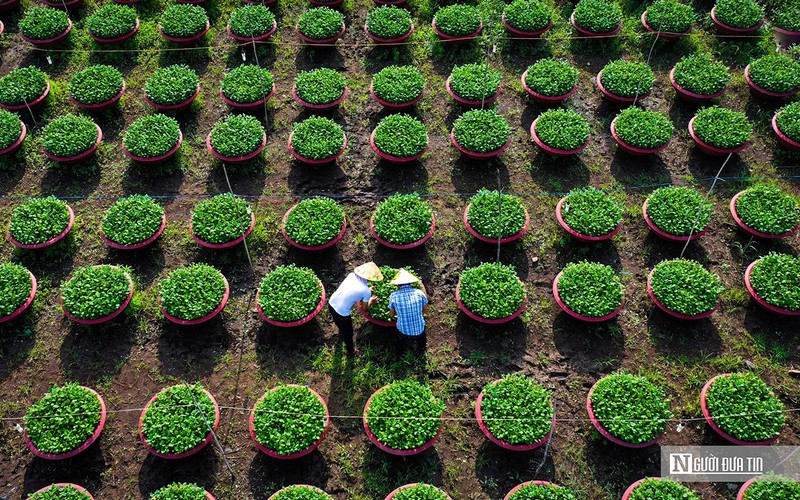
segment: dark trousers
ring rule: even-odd
[[[347,354],[351,355],[355,352],[354,343],[354,334],[352,320],[351,316],[343,316],[338,313],[329,305],[328,309],[333,319],[334,323],[338,327],[340,340],[345,344]]]
[[[427,336],[426,330],[419,335],[414,336],[406,335],[397,330],[396,329],[395,344],[395,348],[398,355],[402,355],[409,350],[414,354],[418,356],[424,356],[426,352]]]

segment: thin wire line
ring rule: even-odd
[[[719,176],[733,155],[733,153],[729,153],[728,157],[725,160],[714,178],[711,186],[706,194],[704,201],[698,208],[695,219],[690,229],[690,232],[683,248],[680,254],[680,258],[683,258],[686,251],[691,241],[692,236],[697,225],[703,209],[703,205],[707,202],[717,182],[720,178]]]

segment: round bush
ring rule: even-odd
[[[800,142],[800,101],[796,101],[779,110],[777,121],[777,126],[782,133],[794,141]]]
[[[658,228],[667,233],[677,236],[687,236],[703,231],[709,223],[713,209],[713,204],[705,199],[701,193],[692,188],[681,186],[667,186],[655,190],[647,199],[647,216]]]
[[[552,18],[554,13],[552,7],[546,3],[540,0],[515,0],[504,8],[503,16],[507,24],[518,30],[529,32],[535,32],[543,30],[552,22]]]
[[[321,68],[308,71],[300,72],[296,77],[294,81],[295,91],[299,98],[311,104],[320,105],[331,103],[342,97],[345,91],[347,83],[345,76],[333,69],[327,68]]]
[[[69,20],[65,11],[47,7],[33,7],[25,11],[24,16],[19,22],[19,28],[22,34],[27,37],[34,40],[48,40],[58,36],[65,32],[69,27]]]
[[[32,65],[15,69],[0,79],[0,103],[11,106],[29,103],[40,97],[47,90],[47,74]]]
[[[151,158],[164,155],[177,145],[181,137],[181,133],[178,122],[174,118],[161,114],[152,114],[138,119],[129,126],[125,132],[123,142],[126,149],[133,155],[144,158]]]
[[[69,83],[68,87],[70,95],[81,104],[92,105],[106,102],[118,95],[123,87],[123,76],[116,68],[106,65],[94,65],[86,68],[75,73]]]
[[[723,90],[730,77],[728,67],[724,64],[713,59],[709,53],[700,53],[684,57],[675,65],[673,77],[676,82],[681,88],[699,95],[711,95]]]
[[[44,243],[58,236],[68,227],[70,216],[67,204],[63,201],[51,196],[44,198],[30,198],[24,201],[13,210],[10,220],[9,231],[14,240],[26,245],[32,245]]]
[[[658,0],[647,7],[646,23],[654,30],[669,33],[682,33],[689,30],[696,19],[693,9],[690,5],[680,3],[676,0]]]
[[[714,106],[702,109],[696,114],[693,124],[694,132],[700,140],[712,146],[723,149],[732,149],[743,145],[749,140],[753,129],[752,125],[744,113]]]
[[[264,315],[268,318],[276,321],[287,322],[297,321],[306,317],[316,309],[322,297],[322,287],[319,279],[311,269],[292,265],[279,266],[265,276],[260,285],[258,303]]]
[[[237,239],[244,235],[252,223],[251,208],[248,202],[244,199],[229,193],[225,193],[197,203],[193,208],[191,224],[193,233],[203,241],[216,244],[226,243]]]
[[[563,60],[549,58],[540,60],[528,67],[525,80],[525,84],[534,91],[545,96],[561,96],[568,93],[574,88],[578,81],[579,73],[577,69],[568,62]]]
[[[136,28],[136,24],[138,17],[136,10],[132,7],[113,3],[109,3],[101,7],[86,19],[86,26],[93,35],[99,38],[108,39],[114,39],[130,33]]]
[[[259,37],[268,33],[275,27],[275,16],[265,5],[245,5],[234,10],[230,17],[229,26],[231,32],[236,35],[242,37]]]
[[[390,103],[398,104],[408,102],[414,100],[422,94],[425,83],[425,79],[421,72],[413,66],[397,66],[393,65],[385,68],[373,76],[372,81],[373,92],[379,98]]]
[[[366,414],[367,426],[381,444],[396,450],[408,450],[420,447],[436,435],[441,424],[440,420],[445,408],[444,402],[434,396],[430,388],[414,380],[405,380],[392,383],[374,394]]]
[[[125,268],[110,265],[83,266],[75,270],[70,279],[61,285],[61,296],[65,310],[75,317],[84,320],[92,320],[105,317],[117,311],[129,297],[132,288],[129,274]]]
[[[10,147],[13,144],[19,139],[22,132],[22,123],[18,115],[4,109],[0,109],[0,150]]]
[[[225,280],[221,272],[209,265],[198,263],[175,269],[164,279],[159,282],[159,295],[161,306],[168,314],[182,320],[190,321],[204,317],[214,311],[222,301],[226,290]]]
[[[577,500],[574,492],[569,488],[553,485],[539,485],[530,483],[525,485],[510,495],[509,500]]]
[[[471,197],[469,201],[470,205],[467,215],[467,220],[469,224],[477,233],[486,238],[494,239],[511,237],[521,232],[525,226],[526,218],[525,208],[521,198],[513,195],[500,194],[495,190],[480,189],[477,194]]]
[[[21,265],[9,262],[0,263],[0,317],[8,316],[24,305],[30,296],[33,284],[29,271]]]
[[[466,270],[461,273],[459,291],[460,298],[466,308],[473,313],[483,318],[490,319],[496,319],[505,318],[515,313],[524,303],[526,294],[524,286],[517,276],[514,267],[495,263],[483,263],[478,266]]]
[[[302,13],[297,24],[297,29],[305,36],[311,39],[318,40],[323,40],[335,37],[340,33],[344,24],[344,16],[339,12],[328,7],[319,7],[309,9]]]
[[[628,98],[632,98],[650,93],[653,85],[655,81],[655,77],[650,67],[644,62],[637,62],[620,59],[609,63],[603,68],[600,80],[604,88],[609,92],[617,96]]]
[[[474,101],[480,101],[483,99],[488,99],[495,95],[500,89],[500,85],[502,78],[502,73],[483,63],[476,64],[467,64],[454,67],[450,76],[450,89],[458,96],[464,99]]]
[[[98,128],[92,119],[86,116],[68,113],[53,120],[44,127],[41,136],[42,144],[45,150],[54,156],[69,157],[83,153],[96,144],[99,133]]]
[[[575,24],[585,30],[595,33],[606,33],[614,30],[619,26],[622,21],[622,10],[616,1],[600,0],[580,0],[575,9],[573,14]]]
[[[221,83],[221,88],[224,95],[229,99],[237,103],[250,103],[258,101],[265,98],[272,92],[274,83],[274,77],[269,71],[253,64],[246,64],[237,67],[225,74]]]
[[[468,151],[479,153],[488,153],[502,148],[510,138],[512,129],[505,118],[493,109],[467,111],[454,121],[453,133],[458,144]]]
[[[40,399],[28,408],[24,417],[24,423],[28,438],[42,452],[52,454],[61,454],[69,452],[84,444],[94,433],[101,420],[101,405],[97,395],[75,383],[67,383],[61,386],[54,386]],[[53,415],[61,415],[65,418],[47,418]]]
[[[795,481],[764,480],[755,482],[750,485],[744,494],[743,500],[790,500],[794,498],[800,498],[800,483]]]
[[[748,72],[751,80],[757,86],[772,92],[783,93],[797,91],[800,87],[800,62],[788,55],[779,53],[767,55],[755,60],[750,63]]]
[[[455,37],[469,35],[475,33],[481,26],[481,18],[479,10],[474,5],[456,4],[440,8],[436,13],[433,20],[438,30],[447,35]]]
[[[695,261],[686,259],[674,259],[660,262],[653,270],[651,281],[652,290],[659,302],[672,311],[689,316],[699,315],[715,308],[719,300],[719,295],[725,290],[718,276],[704,269],[701,264]]]
[[[379,150],[388,155],[403,158],[414,156],[422,152],[428,146],[428,137],[425,125],[416,118],[403,114],[391,114],[382,119],[378,124],[375,130],[374,141]]]
[[[204,392],[200,383],[190,385],[184,384],[167,387],[159,392],[156,399],[149,404],[142,417],[141,431],[148,445],[160,453],[177,454],[187,452],[204,442],[215,422],[215,405],[211,398]]]
[[[293,241],[301,245],[310,246],[321,246],[331,241],[339,235],[345,220],[345,216],[340,205],[332,199],[323,197],[317,197],[304,200],[297,204],[288,216],[284,224],[284,229],[288,237]]]
[[[796,32],[800,32],[800,5],[787,2],[785,5],[778,6],[771,14],[771,21],[774,26],[787,31]]]
[[[210,135],[210,142],[214,150],[221,155],[229,157],[242,157],[255,151],[262,145],[265,135],[264,127],[258,119],[250,115],[230,115],[215,123]]]
[[[647,111],[637,107],[633,106],[624,110],[616,117],[615,130],[619,138],[625,143],[638,148],[647,149],[653,149],[658,148],[669,142],[674,131],[674,126],[670,119],[663,114],[653,111]]]
[[[717,378],[706,391],[706,404],[711,418],[719,428],[734,438],[744,441],[761,441],[773,438],[779,434],[785,422],[784,406],[771,389],[754,373],[735,373],[728,376]]]
[[[629,500],[639,500],[662,499],[669,500],[673,499],[688,500],[700,500],[697,494],[692,490],[677,481],[663,479],[647,478],[640,483],[630,494]]]
[[[561,210],[563,221],[572,229],[581,234],[591,236],[603,236],[609,234],[618,226],[622,219],[623,209],[622,205],[613,199],[608,193],[591,188],[572,190],[567,196]]]
[[[428,203],[424,201],[416,194],[396,194],[379,203],[372,219],[375,231],[379,237],[391,243],[402,245],[418,241],[427,235],[431,228],[434,215]]]
[[[800,209],[796,200],[791,195],[774,186],[760,184],[747,189],[737,200],[735,207],[736,213],[745,225],[760,232],[768,234],[780,234],[793,230],[800,222]]]
[[[344,146],[345,137],[343,129],[331,119],[322,117],[312,116],[299,123],[295,123],[291,140],[291,147],[302,157],[314,160],[320,160],[329,158],[341,151]]]
[[[566,109],[552,109],[544,112],[538,118],[535,127],[536,134],[541,141],[552,148],[568,151],[580,148],[589,140],[590,127],[586,119],[574,111]]]
[[[399,287],[390,283],[391,279],[396,276],[400,269],[387,266],[380,266],[381,273],[386,279],[376,282],[371,282],[372,296],[376,298],[377,302],[367,307],[365,312],[374,318],[382,321],[393,322],[396,318],[391,316],[387,307],[391,293],[397,291]],[[422,285],[420,280],[410,285],[414,288],[422,290]],[[416,276],[416,274],[411,268],[405,268],[405,270]]]
[[[326,409],[309,387],[279,385],[267,392],[255,407],[253,426],[257,442],[268,449],[280,455],[288,455],[306,450],[319,440],[325,429],[326,419]]]
[[[105,212],[102,222],[101,229],[105,237],[111,241],[120,245],[132,245],[143,242],[155,235],[161,226],[165,210],[148,196],[136,195],[120,199],[116,202]]]
[[[36,492],[28,496],[28,500],[91,500],[91,497],[86,492],[79,490],[72,485],[59,485],[53,484],[45,490]]]
[[[190,38],[199,34],[207,27],[209,20],[207,13],[202,7],[194,5],[184,4],[176,4],[168,7],[163,13],[160,19],[160,29],[166,35],[177,38]]]
[[[367,29],[373,36],[384,39],[392,39],[401,37],[409,32],[413,26],[410,11],[391,5],[378,7],[367,14],[366,25]]]
[[[393,495],[392,500],[449,500],[450,498],[444,491],[430,484],[418,483],[405,487]]]
[[[333,497],[321,490],[315,487],[306,485],[293,485],[284,488],[275,493],[273,498],[270,500],[333,500]]]
[[[721,22],[729,26],[742,29],[751,28],[759,24],[762,20],[764,16],[764,9],[759,3],[754,0],[717,0],[715,5],[714,12],[717,19]]]
[[[558,293],[561,299],[569,309],[581,315],[596,318],[605,316],[615,311],[622,305],[624,294],[624,287],[618,275],[610,266],[583,261],[579,263],[570,263],[563,270],[558,282]]]
[[[157,490],[152,494],[150,495],[149,500],[207,500],[206,491],[201,487],[191,483],[173,483]]]
[[[199,78],[195,71],[183,64],[179,64],[158,69],[146,82],[144,89],[146,96],[153,102],[160,105],[173,105],[183,103],[192,97],[197,91],[199,87]]]
[[[512,445],[529,445],[539,442],[550,432],[553,415],[552,394],[538,382],[520,373],[503,376],[501,380],[489,383],[483,389],[483,399],[481,403],[481,412],[485,424],[490,433],[496,438]]]
[[[603,428],[611,435],[628,443],[637,444],[654,440],[666,430],[669,421],[673,416],[670,410],[667,396],[664,390],[650,382],[644,377],[624,372],[620,372],[604,377],[598,381],[590,398],[595,417]]]
[[[800,311],[800,259],[791,255],[771,252],[769,254],[759,259],[752,269],[750,277],[750,283],[757,295],[770,305],[791,311]]]

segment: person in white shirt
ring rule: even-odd
[[[373,262],[369,262],[356,267],[344,280],[330,297],[328,304],[328,308],[339,331],[339,337],[345,345],[347,357],[360,354],[360,350],[355,347],[351,313],[352,308],[359,302],[365,302],[368,306],[377,302],[377,297],[372,296],[372,290],[369,285],[369,281],[380,281],[384,278],[379,267]]]

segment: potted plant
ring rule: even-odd
[[[623,206],[607,193],[590,187],[589,188],[573,190],[560,200],[556,207],[556,217],[561,227],[577,240],[585,242],[596,242],[610,239],[618,233],[622,225]]]
[[[737,496],[737,500],[756,500],[777,499],[787,500],[800,497],[800,482],[787,480],[778,480],[777,477],[770,477],[762,480],[756,479],[752,479],[744,483],[740,489]]]
[[[440,8],[436,12],[432,21],[432,27],[438,38],[446,42],[461,43],[465,43],[475,38],[481,33],[483,26],[478,8],[472,5],[460,4],[455,4]]]
[[[263,108],[264,104],[271,98],[275,91],[274,78],[270,71],[253,64],[245,64],[237,67],[226,73],[221,82],[220,97],[230,107],[238,111],[252,111]]]
[[[46,248],[62,240],[68,234],[74,223],[74,212],[65,202],[52,196],[44,198],[29,198],[13,209],[7,234],[10,242],[17,247],[30,250]]]
[[[403,42],[409,38],[414,30],[414,24],[409,11],[392,5],[378,7],[370,11],[367,15],[364,30],[367,36],[377,44],[391,44]]]
[[[773,117],[771,122],[772,128],[778,139],[778,143],[784,148],[790,151],[800,151],[800,102],[794,102],[779,110]]]
[[[122,148],[126,156],[137,162],[150,165],[162,163],[175,155],[183,142],[183,136],[178,123],[174,118],[159,114],[151,114],[138,119],[127,128],[124,134]]]
[[[487,438],[502,448],[514,451],[530,451],[539,447],[549,440],[552,434],[554,423],[554,412],[551,391],[546,390],[540,383],[520,373],[506,375],[486,385],[478,397],[475,406],[475,416],[481,430]]]
[[[100,236],[103,241],[112,248],[120,250],[133,250],[142,248],[152,243],[163,233],[166,223],[166,217],[163,207],[159,205],[148,196],[136,195],[119,199],[104,214],[100,230]]]
[[[715,26],[718,33],[725,35],[736,35],[749,34],[759,29],[764,23],[764,9],[759,3],[754,0],[717,0],[711,11],[711,18]]]
[[[716,310],[719,304],[719,296],[725,290],[718,276],[704,269],[701,264],[695,261],[680,258],[671,260],[665,260],[656,265],[648,276],[647,287],[648,294],[659,309],[676,318],[688,320],[694,320],[706,318]]]
[[[320,165],[334,162],[345,150],[347,146],[347,139],[342,127],[329,118],[312,116],[294,125],[288,141],[288,147],[292,155],[300,162],[311,165]]]
[[[745,286],[752,297],[760,306],[770,311],[787,315],[800,315],[800,259],[788,254],[771,252],[765,256],[749,265],[744,276]]]
[[[391,284],[390,279],[385,279],[378,282],[373,282],[372,287],[372,294],[377,300],[374,304],[368,305],[362,301],[358,303],[359,310],[363,317],[368,321],[379,326],[392,327],[396,326],[396,317],[391,316],[387,306],[391,294],[399,289],[399,287]],[[380,266],[382,275],[391,277],[396,276],[400,269],[389,266]],[[425,291],[424,286],[420,280],[410,285],[420,290]],[[406,266],[405,270],[416,276],[418,275],[411,269]]]
[[[600,0],[580,0],[570,17],[570,22],[579,35],[586,37],[608,37],[616,34],[622,29],[622,11],[618,3],[614,1]]]
[[[753,128],[752,124],[744,113],[716,106],[701,109],[690,121],[688,127],[690,135],[702,152],[714,156],[724,156],[742,151],[749,146],[749,141]]]
[[[800,227],[800,209],[796,200],[790,195],[773,186],[760,184],[738,193],[732,199],[729,207],[732,215],[738,226],[750,236],[771,239],[788,237]]]
[[[634,104],[639,99],[644,99],[650,95],[655,79],[653,72],[647,63],[620,59],[609,63],[597,74],[596,81],[598,86],[605,97],[611,102],[618,105]]]
[[[647,31],[657,33],[659,38],[671,39],[675,39],[688,34],[692,25],[695,21],[696,17],[691,5],[684,4],[680,3],[676,0],[656,0],[641,14],[641,23]]]
[[[778,53],[764,56],[753,61],[745,68],[744,75],[752,93],[761,98],[768,99],[780,99],[792,96],[800,92],[800,62],[786,54]]]
[[[504,8],[501,20],[507,31],[514,37],[527,38],[537,38],[550,29],[553,24],[552,20],[554,13],[554,9],[548,4],[540,0],[515,0]]]
[[[420,198],[418,194],[398,194],[389,197],[378,205],[376,210],[370,220],[370,232],[380,244],[395,249],[410,249],[420,246],[430,239],[434,231],[436,222],[435,216],[428,203]]]
[[[91,119],[85,116],[68,113],[54,119],[44,127],[41,134],[42,148],[45,155],[51,160],[59,163],[70,164],[84,161],[95,153],[102,139],[102,132],[99,126]]]
[[[654,190],[645,201],[642,208],[645,221],[652,231],[665,240],[677,242],[684,242],[700,238],[705,232],[713,211],[713,204],[707,200],[702,194],[693,188],[682,186],[667,186]]]
[[[297,248],[314,251],[331,247],[340,241],[346,231],[347,223],[344,213],[340,205],[331,198],[322,197],[306,198],[292,207],[284,214],[281,224],[281,232],[288,243]]]
[[[443,490],[432,485],[423,483],[411,483],[399,487],[391,492],[384,500],[414,500],[418,499],[427,500],[451,500],[451,497]]]
[[[399,66],[393,65],[385,68],[373,76],[370,86],[370,96],[384,107],[393,111],[404,110],[414,105],[422,99],[425,79],[421,72],[413,66]]]
[[[19,116],[5,109],[0,109],[0,156],[10,156],[17,152],[21,146],[27,134],[27,129],[24,123],[20,120]]]
[[[34,66],[28,66],[15,69],[6,75],[0,78],[0,107],[10,111],[24,111],[37,109],[42,106],[50,90],[50,86],[46,74]]]
[[[299,19],[295,29],[296,34],[305,42],[311,44],[334,44],[340,37],[344,35],[346,28],[343,14],[328,7],[323,6],[309,9],[303,12]]]
[[[67,498],[73,500],[94,500],[94,497],[84,488],[76,484],[70,483],[54,483],[38,490],[28,496],[28,500],[49,500]]]
[[[158,28],[162,36],[168,41],[176,43],[180,45],[187,46],[193,45],[201,39],[210,28],[210,22],[206,11],[201,7],[196,5],[182,4],[175,4],[170,6],[162,13]]]
[[[343,74],[329,68],[319,68],[313,70],[300,72],[295,79],[292,94],[296,101],[304,107],[311,110],[320,111],[330,110],[338,106],[346,97],[348,92],[346,79]]]
[[[92,112],[104,111],[114,106],[119,100],[125,91],[125,83],[122,75],[116,68],[106,65],[93,65],[75,73],[71,79],[68,86],[70,101],[75,104],[81,109]]]
[[[214,397],[199,383],[190,385],[185,383],[165,388],[150,399],[141,414],[138,425],[140,439],[149,452],[161,458],[170,459],[178,459],[190,456],[198,452],[210,443],[219,425],[220,416],[219,407]]]
[[[511,490],[504,498],[504,500],[576,500],[576,496],[572,489],[560,486],[556,484],[545,481],[540,481],[529,481],[518,485]]]
[[[138,32],[140,24],[136,10],[130,6],[111,3],[101,7],[86,19],[86,24],[90,37],[98,43],[107,44],[111,44],[120,43],[132,37]]]
[[[583,261],[579,263],[570,263],[558,274],[554,280],[552,288],[555,299],[561,309],[574,318],[589,322],[599,322],[609,320],[617,316],[624,306],[624,287],[618,275],[610,266]]]
[[[527,93],[535,102],[545,105],[557,105],[572,95],[576,91],[579,75],[578,70],[567,61],[556,59],[541,59],[526,69],[521,78],[523,87]]]
[[[159,111],[172,111],[177,112],[188,108],[200,92],[199,78],[196,72],[183,63],[158,69],[146,82],[144,88],[145,100]]]
[[[229,193],[216,195],[209,199],[198,202],[193,209],[189,230],[192,238],[202,246],[213,249],[226,249],[238,245],[252,232],[255,224],[255,216],[248,202],[244,199]]]
[[[207,149],[216,158],[227,163],[239,163],[251,160],[260,154],[266,145],[266,133],[262,124],[257,118],[249,115],[229,115],[216,123],[207,137],[206,142]]]
[[[106,322],[120,315],[128,306],[133,296],[134,290],[134,283],[129,273],[129,269],[112,265],[98,265],[81,267],[75,270],[69,280],[61,284],[61,299],[64,315],[71,320],[79,324],[92,325]]]
[[[274,15],[265,5],[245,5],[234,10],[231,15],[229,23],[226,28],[231,37],[237,41],[243,43],[252,43],[265,41],[275,33],[277,29],[277,23]]]
[[[203,488],[193,483],[184,483],[174,482],[157,490],[149,496],[149,500],[215,500],[215,498]]]
[[[492,191],[484,188],[479,190],[477,194],[471,197],[463,215],[462,219],[468,231],[478,240],[493,244],[513,242],[523,237],[527,232],[530,221],[529,215],[521,199],[517,196],[506,194],[501,194],[496,190]]]
[[[703,387],[700,397],[701,410],[710,427],[726,440],[737,445],[764,446],[775,443],[785,423],[784,406],[769,386],[755,374],[747,372],[718,375],[709,380]]]
[[[786,3],[776,7],[771,14],[770,20],[778,42],[785,48],[789,48],[793,43],[797,43],[800,38],[800,5],[792,3]]]
[[[576,112],[568,109],[552,109],[546,111],[537,117],[533,122],[530,129],[531,137],[538,146],[547,153],[553,156],[568,156],[580,153],[588,146],[590,130],[587,120]]]
[[[645,500],[658,498],[671,499],[694,500],[700,500],[700,497],[692,490],[677,481],[655,477],[641,479],[631,484],[623,493],[622,500]]]
[[[456,299],[459,309],[471,318],[482,323],[493,324],[499,324],[509,322],[521,314],[527,302],[527,298],[524,285],[517,276],[514,267],[495,263],[484,263],[461,272],[456,289]]]
[[[586,402],[587,411],[594,427],[607,439],[613,443],[628,448],[643,448],[654,444],[664,436],[669,422],[673,415],[669,407],[669,401],[664,390],[644,377],[631,374],[623,371],[612,374],[602,378],[590,389]]]
[[[333,497],[322,490],[313,486],[307,485],[292,485],[283,488],[269,497],[268,500],[333,500]]]
[[[446,89],[448,93],[456,102],[469,107],[481,107],[487,104],[494,102],[499,95],[501,90],[502,73],[483,63],[460,65],[454,67],[446,82]]]
[[[621,149],[627,153],[636,156],[643,156],[657,153],[667,147],[674,131],[674,126],[671,120],[665,115],[658,112],[644,110],[638,107],[633,106],[623,110],[620,114],[615,117],[611,124],[611,134]]]
[[[713,59],[709,53],[703,52],[689,56],[684,56],[669,73],[670,81],[679,98],[688,102],[706,102],[721,96],[730,77],[729,69],[726,65]]]
[[[366,404],[363,414],[363,426],[370,441],[383,451],[393,455],[407,456],[418,454],[433,446],[441,428],[441,417],[445,408],[444,403],[432,393],[430,388],[414,380],[402,380],[386,385],[372,394]]]
[[[27,269],[21,265],[9,262],[0,264],[0,323],[4,323],[18,317],[24,313],[34,300],[37,290],[37,282],[35,276]]]
[[[33,7],[25,11],[24,17],[19,22],[20,35],[24,41],[28,42],[36,47],[45,49],[55,47],[64,41],[70,32],[72,27],[72,22],[68,17],[66,12],[52,8],[46,7]]]
[[[488,159],[500,155],[510,144],[512,130],[506,119],[496,111],[492,109],[477,109],[465,112],[455,120],[450,136],[452,144],[464,155],[473,159]]]
[[[257,448],[272,458],[283,459],[293,459],[302,457],[314,451],[325,437],[330,421],[327,405],[320,395],[309,387],[292,384],[286,385],[281,384],[266,392],[255,404],[249,418],[249,432]]]
[[[229,285],[222,273],[212,266],[200,263],[179,268],[173,271],[159,283],[158,301],[160,305],[162,314],[170,321],[177,324],[187,326],[199,324],[208,321],[218,314],[226,305],[229,295]]]
[[[28,408],[24,417],[25,437],[26,445],[36,456],[49,460],[59,460],[73,457],[89,448],[101,434],[106,420],[106,407],[102,397],[95,390],[73,383],[67,383],[60,386],[55,385],[40,399]],[[43,418],[62,414],[65,418]]]
[[[425,125],[419,119],[403,114],[393,114],[382,118],[370,136],[370,144],[375,152],[383,159],[391,163],[399,164],[411,162],[420,158],[428,147],[428,137]]]
[[[284,327],[300,326],[312,320],[322,309],[325,303],[326,295],[323,285],[312,269],[292,265],[279,266],[265,276],[260,284],[256,298],[256,310],[260,317],[266,322],[275,326]]]

